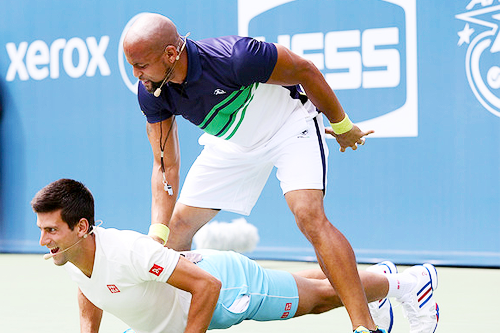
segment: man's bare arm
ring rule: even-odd
[[[275,44],[278,51],[278,58],[274,69],[267,83],[283,85],[293,85],[300,84],[304,89],[308,97],[315,106],[328,118],[331,123],[338,123],[344,119],[345,113],[335,94],[324,78],[324,77],[317,67],[310,61],[299,56],[279,44]],[[362,144],[364,136],[373,133],[373,131],[364,132],[354,125],[351,130],[343,134],[337,135],[332,132],[327,133],[334,135],[338,142],[342,152],[348,147],[356,148],[356,144]]]
[[[167,282],[173,286],[191,293],[192,297],[186,326],[185,333],[197,333],[206,332],[212,319],[212,316],[216,307],[221,287],[221,282],[217,279],[208,273],[186,259],[181,257],[176,267]]]
[[[78,300],[80,319],[80,327],[81,333],[98,333],[103,313],[103,311],[88,300],[86,296],[78,288]]]
[[[153,165],[151,181],[152,199],[151,224],[160,223],[168,225],[170,221],[177,197],[179,189],[180,154],[177,127],[174,116],[161,122],[152,124],[147,123],[147,132],[153,154]],[[165,179],[172,188],[172,195],[165,191],[163,175],[161,164],[161,153],[162,147],[164,152],[163,161],[165,173]],[[157,241],[161,241],[153,237]]]

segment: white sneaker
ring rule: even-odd
[[[433,293],[437,288],[438,282],[437,272],[434,266],[430,264],[425,264],[411,267],[405,270],[403,274],[410,274],[416,278],[416,285],[412,290],[402,297],[397,299],[402,304],[405,316],[410,321],[410,333],[433,333],[436,329],[438,322],[439,313],[438,307],[435,301]]]
[[[391,332],[394,320],[392,306],[391,301],[387,298],[383,298],[383,299],[369,303],[368,304],[371,315],[376,325],[380,328],[384,329],[389,333]],[[382,262],[367,268],[367,271],[385,274],[397,274],[398,272],[396,267],[393,262],[387,261]]]
[[[374,331],[371,331],[368,329],[362,326],[359,326],[355,331],[354,329],[353,333],[389,333],[384,330],[380,328],[376,328],[378,329]]]

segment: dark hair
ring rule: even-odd
[[[87,219],[90,225],[89,232],[94,224],[94,200],[90,191],[80,182],[70,179],[60,179],[51,183],[40,190],[31,201],[31,205],[35,213],[46,213],[55,211],[61,209],[61,217],[63,221],[67,223],[72,231],[81,218]]]

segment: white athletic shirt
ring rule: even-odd
[[[133,231],[123,231],[97,227],[95,231],[96,248],[95,259],[92,275],[89,279],[77,267],[70,263],[64,265],[71,278],[76,282],[84,295],[97,307],[116,316],[127,324],[138,333],[178,333],[184,331],[186,324],[191,297],[190,293],[180,290],[166,283],[177,264],[180,254],[164,247],[147,236]]]

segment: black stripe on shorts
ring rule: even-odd
[[[325,194],[326,190],[326,159],[324,147],[320,130],[318,123],[317,117],[315,117],[314,120],[315,127],[320,150],[321,158],[322,162],[323,180],[323,194]]]

